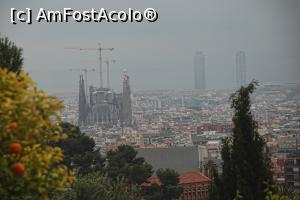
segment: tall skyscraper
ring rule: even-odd
[[[237,88],[242,87],[240,86],[245,86],[246,82],[246,56],[245,52],[241,51],[238,51],[236,54],[236,84]]]
[[[206,87],[205,70],[205,55],[201,52],[196,52],[195,56],[194,57],[194,77],[195,89],[205,89]]]

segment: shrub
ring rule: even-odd
[[[73,173],[68,170],[66,166],[60,163],[63,159],[63,154],[61,148],[48,146],[49,142],[56,142],[65,137],[59,124],[60,118],[57,112],[63,107],[56,97],[48,96],[43,92],[38,90],[33,82],[25,72],[20,72],[18,75],[5,69],[0,69],[0,139],[1,143],[0,150],[0,195],[1,199],[16,199],[20,200],[25,199],[49,199],[52,193],[63,190],[70,185],[74,178]]]

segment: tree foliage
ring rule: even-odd
[[[71,188],[55,198],[57,200],[128,200],[137,199],[138,195],[138,191],[137,188],[128,188],[126,180],[118,177],[114,182],[108,177],[98,172],[95,173],[90,173],[77,179],[74,183]]]
[[[20,72],[21,69],[23,64],[22,52],[22,48],[17,47],[17,46],[6,37],[0,37],[0,68],[5,68],[9,70],[9,71],[18,72],[16,73]]]
[[[160,180],[162,189],[162,199],[167,200],[177,199],[182,193],[183,192],[183,188],[177,184],[179,184],[179,175],[175,170],[167,168],[168,169],[158,169],[156,173]]]
[[[156,173],[160,181],[160,184],[156,184],[156,183],[149,186],[146,186],[143,188],[144,192],[145,199],[150,200],[170,200],[179,198],[182,193],[183,193],[183,188],[177,184],[179,184],[179,174],[174,170],[170,169],[166,168],[168,169],[157,169]]]
[[[295,194],[295,195],[292,196],[294,197],[288,197],[287,195],[279,194],[273,194],[273,192],[272,191],[268,189],[267,191],[266,200],[296,200],[300,199],[299,195]]]
[[[122,146],[118,146],[117,150],[112,150],[107,153],[107,168],[106,168],[108,176],[115,180],[119,177],[123,177],[127,179],[130,184],[137,184],[139,185],[146,181],[152,174],[153,173],[151,164],[146,163],[143,157],[135,157],[137,156],[137,152],[133,147],[126,145],[120,145]]]
[[[224,140],[222,148],[223,170],[219,188],[223,188],[218,191],[221,199],[230,200],[241,197],[245,200],[264,200],[266,195],[265,190],[268,185],[272,184],[272,178],[270,170],[270,163],[268,152],[263,138],[259,135],[257,130],[258,128],[257,123],[253,118],[251,111],[251,101],[250,96],[254,91],[258,83],[256,81],[252,81],[247,87],[242,87],[235,93],[231,97],[231,106],[234,111],[233,122],[234,125],[232,138]]]
[[[222,177],[220,181],[220,183],[225,183],[223,184],[218,186],[220,191],[220,197],[224,197],[224,199],[233,199],[236,195],[237,190],[236,185],[236,176],[235,167],[232,155],[232,150],[231,145],[232,139],[230,138],[225,138],[222,142],[222,147],[221,154],[223,161],[222,166],[223,172]],[[229,184],[224,184],[227,183]]]
[[[209,190],[209,200],[219,200],[223,198],[224,193],[223,189],[224,190],[223,186],[222,181],[215,167],[214,169],[213,167],[212,171],[212,175],[211,180],[212,178],[211,184]]]
[[[0,150],[0,196],[2,200],[11,199],[21,200],[24,199],[48,199],[51,193],[63,190],[66,187],[73,181],[74,177],[67,167],[60,162],[63,160],[63,154],[60,148],[48,146],[49,142],[53,141],[57,142],[65,137],[59,124],[60,118],[56,112],[62,108],[62,104],[54,97],[48,96],[43,92],[38,90],[33,82],[23,71],[17,76],[15,73],[9,72],[5,69],[0,69],[0,139],[1,143]]]
[[[64,132],[68,135],[67,139],[60,141],[53,145],[59,147],[63,150],[65,158],[63,162],[68,168],[76,171],[78,175],[84,175],[93,172],[98,171],[102,171],[104,166],[104,158],[101,157],[99,149],[95,149],[95,143],[93,139],[87,136],[81,132],[79,128],[69,123],[63,122],[61,126]]]

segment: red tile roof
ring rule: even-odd
[[[202,182],[210,181],[210,179],[204,175],[199,172],[185,172],[187,173],[182,173],[179,178],[180,180],[179,184],[193,183]]]
[[[199,172],[184,172],[186,173],[181,173],[179,177],[179,184],[196,183],[201,182],[205,182],[210,181],[210,179],[204,175]],[[148,179],[147,180],[143,185],[148,185],[156,183],[156,184],[160,184],[160,181],[158,177],[157,176],[153,176]]]

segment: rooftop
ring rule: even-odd
[[[184,172],[186,173],[181,173],[179,177],[179,184],[197,183],[201,182],[205,182],[210,181],[210,179],[204,175],[199,172]],[[151,184],[160,184],[160,181],[158,177],[156,176],[152,176],[154,177],[150,177],[146,182],[146,185]]]

